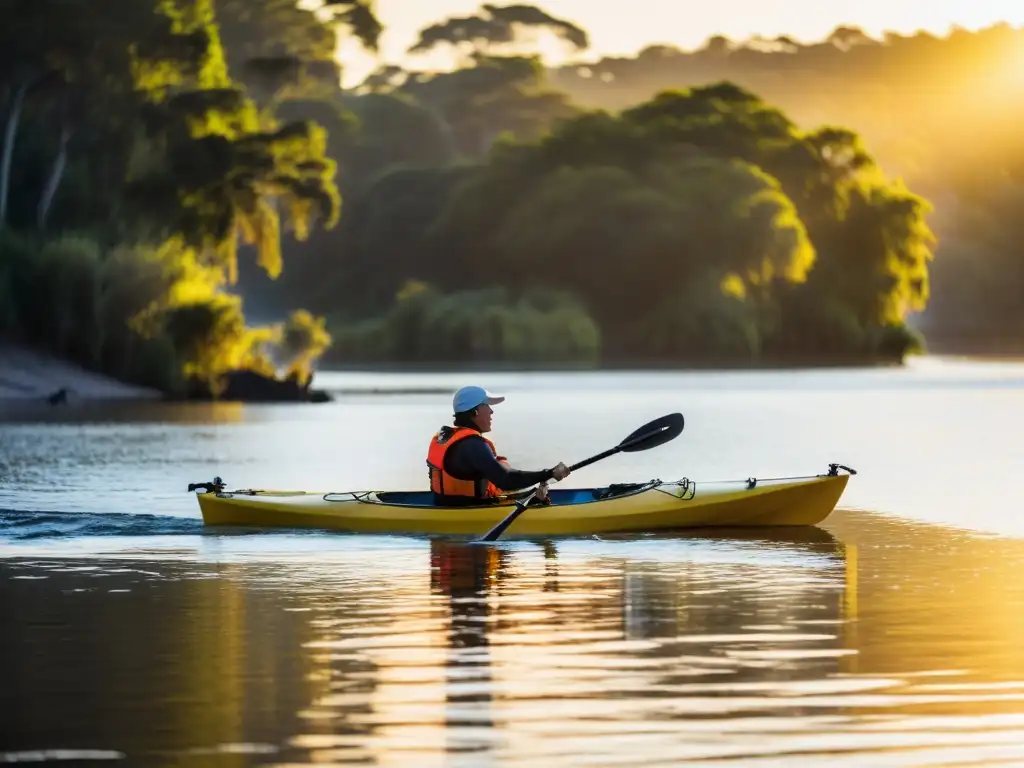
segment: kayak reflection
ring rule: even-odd
[[[450,755],[478,755],[494,748],[494,730],[511,727],[507,719],[529,700],[543,700],[558,685],[585,710],[587,700],[636,695],[634,665],[675,668],[655,688],[712,679],[718,687],[759,686],[842,673],[845,658],[854,653],[846,629],[851,588],[856,589],[856,575],[847,568],[848,548],[826,530],[750,530],[705,531],[702,535],[646,535],[636,540],[532,541],[497,547],[439,539],[430,541],[431,592],[447,597],[448,619],[445,676],[446,747]]]
[[[488,593],[504,575],[509,555],[500,549],[434,539],[430,543],[431,592],[448,596],[449,620],[444,668],[445,680],[445,747],[452,760],[458,757],[469,759],[492,748],[494,735],[493,702],[493,676],[488,629],[489,612]]]

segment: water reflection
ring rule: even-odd
[[[129,761],[183,764],[211,759],[228,765],[369,764],[384,766],[542,765],[713,765],[931,764],[941,756],[973,764],[1024,756],[1024,653],[1021,649],[1024,543],[846,513],[828,531],[519,542],[496,546],[412,540],[387,548],[370,548],[345,537],[319,537],[299,558],[261,546],[245,554],[246,540],[235,537],[219,562],[151,562],[127,549],[116,559],[0,561],[0,677],[0,705],[7,714],[0,737],[0,760],[37,750],[72,748],[124,755]]]
[[[232,401],[208,402],[181,402],[136,400],[103,400],[76,402],[68,406],[54,407],[41,400],[0,400],[0,424],[47,425],[108,424],[128,425],[165,424],[200,426],[215,424],[232,424],[259,417],[260,407]]]
[[[460,544],[436,540],[431,542],[431,590],[446,597],[449,616],[445,665],[445,751],[454,758],[463,755],[473,756],[487,752],[494,747],[493,673],[488,628],[489,611],[488,596],[490,589],[506,577],[510,558],[507,552],[497,548]],[[475,757],[470,762],[479,764]]]

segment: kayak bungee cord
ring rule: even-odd
[[[795,476],[761,478],[749,477],[745,480],[726,479],[722,480],[706,480],[701,482],[706,485],[726,486],[744,484],[748,490],[755,488],[758,483],[792,482],[812,480],[821,478],[838,476],[840,469],[847,471],[851,475],[856,475],[858,471],[845,465],[830,462],[828,473],[824,475],[820,474]],[[651,489],[682,500],[689,500],[695,498],[697,482],[685,477],[677,481],[672,481],[660,485],[675,485],[683,487],[679,496],[661,486]]]
[[[682,478],[681,480],[672,482],[665,484],[659,481],[659,485],[654,487],[652,490],[660,492],[679,500],[688,500],[693,499],[696,493],[696,483],[686,478]],[[671,485],[681,487],[681,491],[677,494],[662,487],[664,485]]]
[[[830,462],[828,474],[819,474],[795,476],[758,478],[754,477],[750,477],[746,480],[727,479],[719,480],[702,480],[701,482],[706,484],[723,485],[737,484],[744,483],[752,487],[761,482],[794,481],[810,480],[823,477],[833,477],[838,475],[838,470],[842,469],[853,475],[858,474],[856,470],[844,465]],[[688,480],[684,477],[681,482]]]
[[[369,496],[373,495],[376,491],[369,491],[351,492],[330,492],[323,495],[324,501],[331,502],[342,502],[347,500],[351,500],[363,503],[375,503],[367,500]],[[346,496],[350,499],[345,499],[328,498],[332,496]]]

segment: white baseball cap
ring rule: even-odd
[[[492,394],[482,387],[472,385],[461,388],[454,394],[453,401],[453,412],[458,413],[471,410],[480,405],[486,403],[490,405],[494,405],[504,401],[506,397]]]

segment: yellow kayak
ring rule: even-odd
[[[827,474],[798,477],[711,482],[651,480],[645,483],[619,484],[598,488],[549,490],[550,505],[532,505],[508,528],[508,535],[552,536],[659,531],[700,527],[813,526],[823,521],[835,508],[854,469],[831,463]],[[432,535],[482,535],[506,517],[515,507],[514,497],[494,505],[475,507],[436,507],[428,491],[373,491],[328,493],[245,489],[228,492],[218,477],[214,482],[189,485],[189,491],[198,490],[197,497],[205,525],[330,529],[358,533]]]

